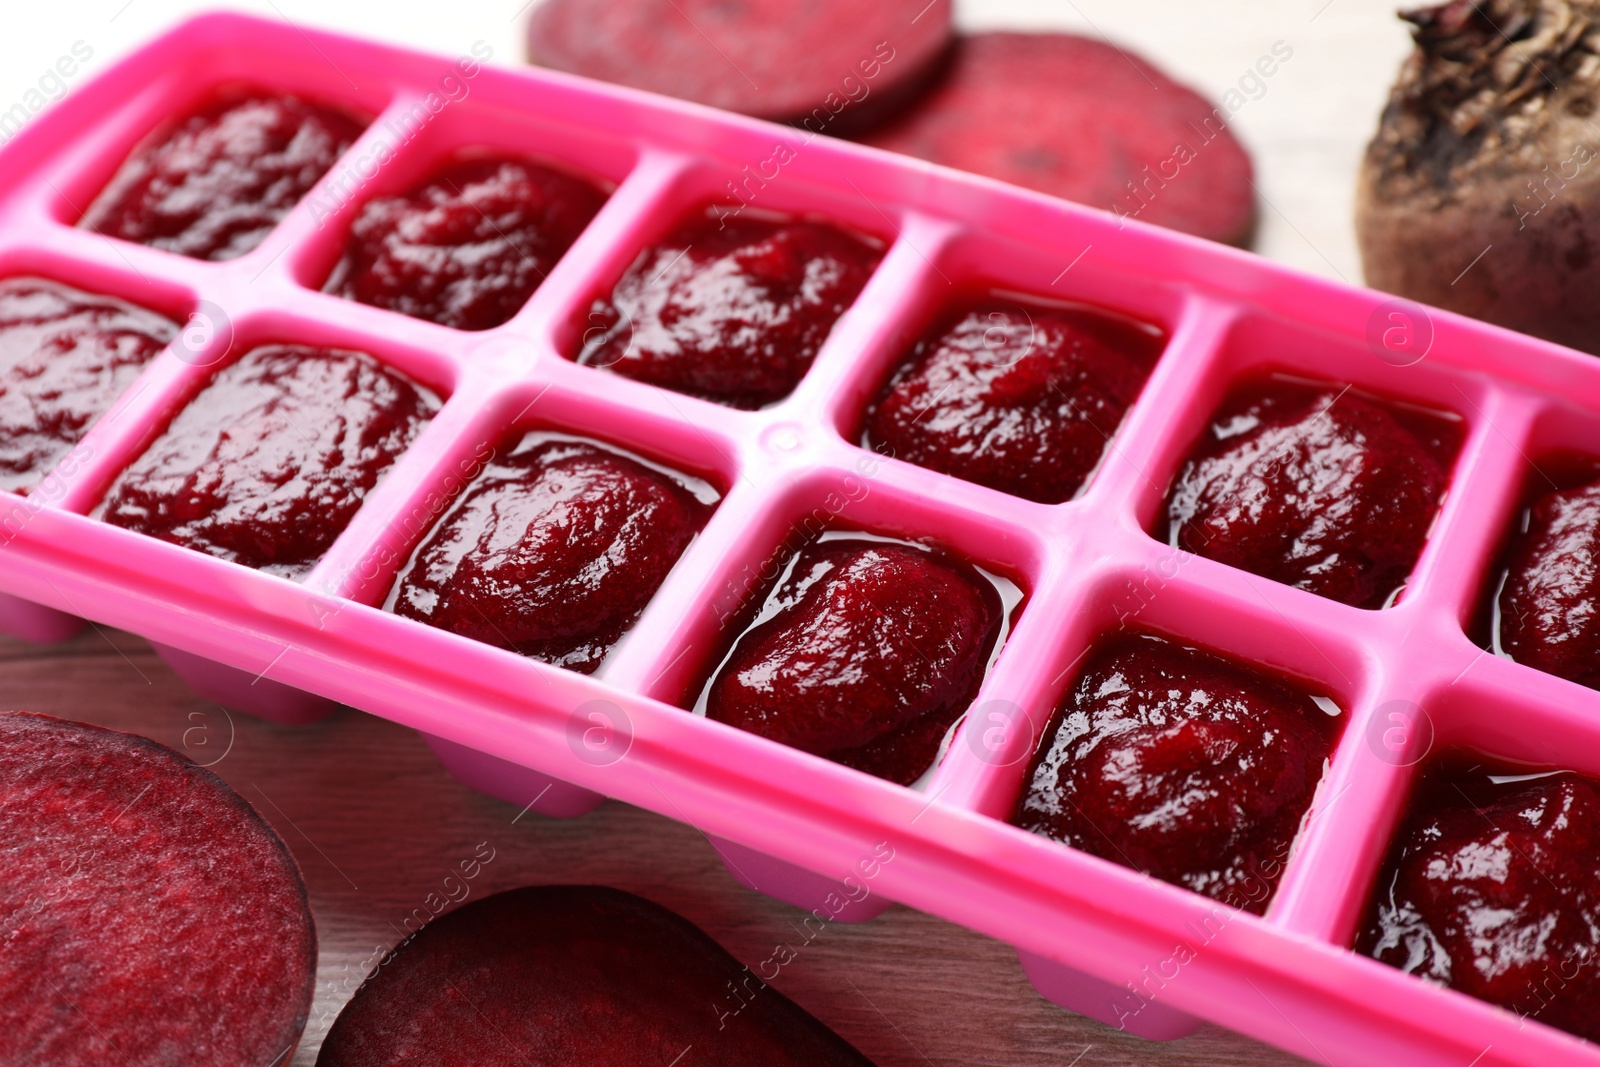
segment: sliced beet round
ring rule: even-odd
[[[802,4],[768,0],[548,0],[534,10],[528,28],[528,56],[536,64],[768,119],[796,122],[815,132],[836,133],[881,118],[906,101],[928,79],[952,38],[952,0],[881,0],[866,4],[850,0],[815,0]]]
[[[1242,243],[1248,239],[1255,215],[1251,160],[1228,128],[1230,115],[1135,55],[1106,43],[1074,35],[995,32],[962,37],[940,79],[915,106],[861,138],[868,143],[1218,241]]]
[[[762,982],[757,967],[748,969],[693,924],[657,904],[620,890],[590,886],[549,886],[512,889],[466,905],[428,925],[381,963],[345,1007],[322,1045],[317,1067],[405,1067],[457,1063],[486,1067],[589,1067],[699,1067],[761,1064],[770,1067],[872,1067],[859,1052],[788,998]],[[785,963],[779,949],[769,963],[775,971]]]
[[[22,711],[0,713],[0,1026],[0,1063],[68,1067],[128,1063],[267,1067],[287,1062],[308,1018],[315,980],[316,938],[304,884],[283,841],[251,806],[214,774],[152,740]]]

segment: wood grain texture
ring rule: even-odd
[[[299,861],[310,889],[320,940],[317,1003],[293,1067],[310,1067],[329,1025],[375,956],[401,940],[409,918],[486,842],[494,857],[468,885],[471,899],[504,889],[538,883],[603,883],[644,895],[688,917],[748,964],[765,959],[780,940],[794,941],[803,912],[745,889],[729,875],[703,836],[686,826],[615,801],[575,821],[549,820],[472,792],[448,777],[415,732],[346,708],[313,727],[282,728],[224,710],[193,695],[140,638],[116,631],[92,629],[62,646],[33,646],[0,638],[0,683],[4,706],[42,712],[149,736],[211,766],[274,824]],[[881,1067],[1112,1067],[1132,1064],[1195,1067],[1274,1067],[1303,1061],[1213,1026],[1178,1042],[1153,1045],[1046,1003],[1029,987],[1009,947],[930,916],[898,906],[871,923],[831,926],[803,948],[774,984],[850,1040]]]

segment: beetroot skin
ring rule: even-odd
[[[317,940],[303,882],[292,857],[270,826],[222,780],[171,750],[142,738],[30,713],[0,712],[0,839],[0,944],[0,1063],[76,1067],[122,1064],[181,1064],[194,1067],[264,1067],[286,1063],[307,1020],[314,988]]]
[[[510,890],[468,904],[424,927],[363,984],[335,1022],[321,1048],[317,1067],[592,1067],[747,1067],[872,1067],[855,1049],[739,962],[694,925],[659,905],[619,890],[590,886],[548,886]]]
[[[867,143],[1211,239],[1241,244],[1248,240],[1255,216],[1251,160],[1228,128],[1229,115],[1140,58],[1107,43],[1065,34],[1000,32],[971,35],[958,40],[951,63],[930,91],[897,119],[864,135]]]
[[[775,0],[548,0],[533,9],[528,28],[528,55],[534,63],[768,119],[792,121],[814,132],[839,133],[889,114],[922,85],[948,47],[952,34],[950,0],[881,0],[867,5],[849,0],[809,0],[804,5]]]
[[[1425,773],[1378,885],[1357,949],[1380,961],[1592,1041],[1600,1041],[1600,954],[1594,932],[1600,927],[1600,793],[1594,782],[1566,773],[1528,781],[1493,783],[1482,768],[1470,773],[1435,765]]]
[[[533,440],[494,462],[472,483],[419,548],[397,583],[392,606],[397,614],[584,673],[593,673],[624,630],[636,620],[711,510],[678,481],[622,455],[583,442]]]
[[[808,221],[779,222],[701,217],[687,223],[661,243],[643,252],[618,282],[609,299],[595,301],[578,361],[649,383],[747,410],[784,399],[797,386],[839,317],[856,300],[882,253],[832,226]]]
[[[1179,548],[1351,605],[1376,609],[1403,584],[1417,559],[1443,493],[1459,438],[1455,427],[1442,418],[1402,412],[1341,386],[1311,387],[1276,381],[1240,389],[1223,405],[1175,481],[1167,506],[1173,541]]]
[[[257,247],[360,135],[361,125],[343,113],[289,96],[253,96],[242,99],[220,100],[184,120],[130,157],[86,213],[81,225],[102,234],[201,259],[219,261],[237,258]]]
[[[1356,189],[1355,228],[1367,285],[1424,304],[1461,313],[1600,355],[1600,302],[1595,299],[1596,256],[1600,253],[1600,170],[1596,161],[1595,112],[1600,86],[1600,36],[1594,32],[1594,0],[1449,0],[1443,3],[1405,5],[1400,17],[1411,24],[1415,47],[1401,67],[1361,166]]]
[[[1003,621],[1003,609],[994,587],[969,565],[905,545],[844,538],[814,543],[802,550],[767,602],[762,618],[741,636],[707,690],[707,716],[904,785],[915,781],[933,762],[944,734],[975,697]]]
[[[909,359],[900,367],[868,415],[863,444],[874,451],[1034,501],[1053,504],[1070,499],[1087,479],[1141,388],[1160,344],[1156,338],[1091,313],[1023,304],[1012,300],[988,299],[959,312],[919,342]]]
[[[328,290],[350,299],[462,330],[481,330],[500,325],[514,316],[604,203],[605,194],[585,181],[536,164],[514,160],[480,159],[453,164],[409,194],[369,200],[354,222],[344,259],[327,285]]]
[[[42,279],[22,278],[0,281],[0,489],[23,492],[37,484],[80,440],[92,422],[131,386],[146,365],[176,335],[177,325],[164,317],[110,297],[90,294]]]
[[[1337,732],[1335,721],[1295,686],[1202,652],[1143,635],[1115,640],[1094,654],[1043,740],[1014,820],[1021,827],[1257,914],[1263,912],[1285,864],[1302,816],[1309,807]]]

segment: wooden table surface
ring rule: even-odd
[[[746,961],[761,959],[803,913],[739,887],[697,831],[615,801],[576,821],[550,821],[471,792],[450,780],[414,733],[348,709],[315,726],[289,730],[227,713],[191,694],[139,638],[92,629],[68,644],[43,649],[0,639],[2,703],[144,734],[210,764],[273,823],[296,854],[310,887],[320,935],[319,987],[313,1017],[294,1065],[311,1065],[329,1023],[356,984],[366,959],[399,939],[399,925],[459,862],[487,842],[495,857],[472,884],[473,895],[540,882],[599,882],[642,893],[686,915]],[[1275,42],[1287,42],[1294,55],[1236,111],[1233,126],[1255,157],[1261,218],[1256,250],[1314,273],[1360,282],[1349,219],[1354,170],[1407,41],[1389,0],[977,0],[957,3],[964,27],[1058,27],[1106,37],[1149,57],[1214,98],[1222,98]],[[1107,1067],[1117,1064],[1271,1067],[1300,1060],[1214,1027],[1169,1045],[1141,1042],[1052,1006],[1034,993],[1005,945],[898,906],[872,923],[832,927],[784,970],[779,986],[882,1065]],[[209,0],[94,0],[73,5],[30,5],[10,15],[0,46],[0,102],[19,99],[59,54],[81,38],[95,50],[85,77]],[[517,61],[525,0],[456,0],[449,4],[398,5],[344,0],[255,0],[234,5],[293,22],[339,28],[452,55],[487,40],[498,63]]]

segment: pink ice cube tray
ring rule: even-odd
[[[2,626],[33,640],[63,639],[87,618],[145,635],[201,694],[284,723],[306,722],[342,702],[421,730],[453,774],[478,789],[552,816],[577,816],[610,795],[704,830],[741,881],[830,919],[869,919],[892,899],[1012,943],[1039,990],[1059,1003],[1147,1037],[1180,1036],[1203,1017],[1320,1061],[1344,1064],[1600,1064],[1600,1048],[1352,954],[1349,947],[1426,747],[1467,747],[1507,761],[1600,774],[1600,694],[1484,652],[1468,637],[1533,461],[1600,442],[1600,362],[1532,339],[1291,272],[1251,256],[996,183],[800,131],[546,71],[492,69],[237,15],[192,20],[122,62],[33,123],[0,154],[0,276],[41,275],[186,318],[187,328],[30,496],[0,495]],[[1248,915],[1009,825],[1031,754],[1087,647],[1132,622],[1305,681],[1342,707],[1346,727],[1265,917]],[[1026,597],[973,709],[917,789],[902,788],[684,711],[731,638],[727,624],[789,532],[805,523],[931,542],[1017,582]],[[599,676],[583,677],[381,611],[391,581],[480,448],[521,427],[587,435],[712,479],[726,495]],[[1386,610],[1358,610],[1172,549],[1152,534],[1172,474],[1231,384],[1263,369],[1346,384],[1458,415],[1465,435],[1446,498],[1401,601]],[[228,354],[278,340],[364,350],[448,397],[305,582],[296,584],[90,519],[108,485]],[[981,284],[1099,306],[1163,327],[1165,351],[1085,491],[1066,505],[1038,506],[857,447],[861,413],[895,363],[956,290]],[[573,363],[588,307],[650,242],[707,202],[821,216],[885,240],[885,258],[792,397],[763,411],[736,411]],[[451,152],[472,146],[535,156],[615,185],[604,208],[515,319],[484,333],[455,331],[320,293],[355,213],[369,197],[407,189]],[[230,263],[206,263],[107,238],[74,224],[141,137],[235,82],[329,101],[374,116],[362,139],[258,249]]]

